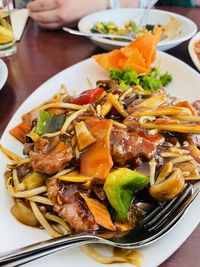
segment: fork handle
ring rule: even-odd
[[[64,236],[47,240],[45,241],[40,242],[27,246],[14,250],[7,252],[9,253],[0,254],[0,266],[10,266],[14,267],[15,266],[19,266],[24,264],[35,260],[53,253],[61,250],[78,246],[91,243],[97,243],[99,239],[97,237],[90,235],[78,235],[76,236],[70,236],[68,237]]]

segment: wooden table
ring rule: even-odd
[[[21,40],[18,44],[18,50],[15,56],[4,59],[8,67],[9,74],[8,79],[4,87],[0,92],[0,133],[1,135],[10,119],[22,102],[41,84],[55,74],[71,65],[87,58],[96,53],[103,52],[90,42],[87,38],[70,35],[62,31],[49,31],[40,28],[30,19]],[[200,226],[198,226],[191,236],[187,240],[167,261],[160,265],[160,267],[200,267],[200,247],[199,243],[200,237]],[[200,8],[195,8],[163,7],[163,9],[179,13],[195,21],[200,29]],[[189,56],[187,48],[188,42],[186,42],[175,48],[166,52],[177,57],[194,67],[194,66]]]

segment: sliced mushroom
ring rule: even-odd
[[[163,202],[161,201],[169,200],[173,199],[176,196],[183,190],[185,182],[184,179],[182,172],[179,168],[174,168],[170,175],[164,180],[160,180],[160,182],[156,182],[153,186],[150,187],[149,192],[152,197],[157,200]]]
[[[11,209],[11,212],[12,214],[17,220],[26,225],[36,227],[40,224],[39,223],[37,219],[31,209],[26,206],[22,201],[17,201],[13,206]]]

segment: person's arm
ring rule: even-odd
[[[30,3],[26,6],[29,10],[29,16],[33,18],[41,27],[52,29],[61,28],[62,26],[71,24],[77,21],[82,17],[92,12],[103,10],[107,8],[107,0],[96,1],[92,0],[36,0]]]
[[[52,29],[61,28],[62,26],[71,25],[76,22],[84,16],[90,13],[106,9],[109,3],[108,0],[36,0],[29,3],[27,7],[30,13],[29,14],[41,27]],[[138,7],[139,3],[139,0],[120,0],[121,7]],[[144,0],[142,1],[148,1]]]

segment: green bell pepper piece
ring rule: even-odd
[[[135,195],[136,192],[142,190],[149,182],[149,177],[142,174],[136,171],[126,168],[120,168],[108,174],[104,186],[104,190],[108,199],[108,200],[115,211],[117,216],[116,216],[119,221],[123,221],[126,220],[128,211],[129,211],[132,200]]]
[[[46,133],[53,133],[60,130],[63,124],[64,124],[65,118],[66,117],[64,114],[60,115],[52,115],[49,113],[45,111],[41,110],[37,119],[37,121],[35,129],[35,133],[36,133],[40,136]]]

